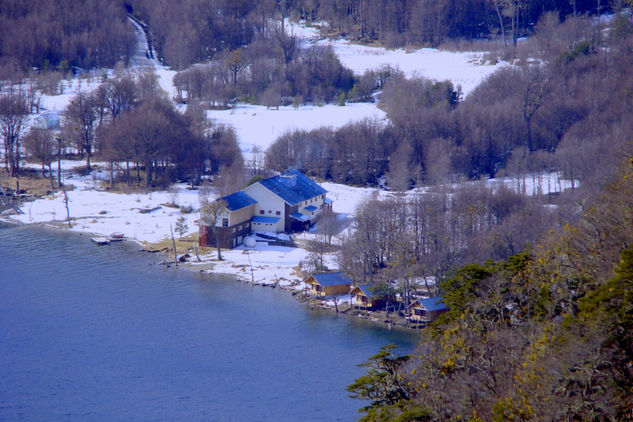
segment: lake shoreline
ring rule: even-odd
[[[321,310],[369,321],[384,327],[398,327],[410,330],[418,330],[424,327],[420,324],[415,324],[391,311],[387,318],[383,310],[374,312],[356,308],[348,303],[340,303],[336,306],[310,296],[304,283],[296,274],[277,276],[273,269],[265,269],[258,274],[257,280],[247,269],[248,264],[241,264],[235,260],[230,259],[231,254],[249,254],[253,251],[222,250],[225,257],[221,262],[213,258],[215,251],[211,249],[206,253],[200,254],[201,262],[195,262],[195,254],[190,248],[187,252],[178,254],[178,258],[190,254],[183,262],[174,262],[173,248],[153,250],[149,246],[153,242],[146,242],[126,236],[126,242],[133,242],[139,248],[137,252],[158,253],[162,260],[157,264],[212,276],[215,275],[228,276],[235,281],[255,286],[275,288],[288,292],[308,308],[314,310]],[[89,237],[106,237],[110,234],[85,230],[76,224],[73,228],[69,228],[66,221],[60,220],[44,222],[37,222],[27,223],[13,219],[11,214],[0,214],[0,221],[9,225],[38,227],[55,231],[61,230]],[[282,266],[288,273],[293,267],[290,263]],[[108,246],[94,244],[95,248]],[[23,207],[30,202],[24,202],[19,205]],[[84,218],[79,215],[75,220]],[[219,270],[215,270],[219,266],[223,267]],[[297,251],[301,248],[293,248]]]
[[[389,330],[375,324],[307,309],[289,295],[236,282],[233,277],[192,273],[163,266],[159,254],[139,254],[137,244],[122,242],[100,247],[90,242],[87,235],[44,227],[1,223],[0,234],[0,308],[3,351],[0,361],[1,420],[221,420],[232,421],[247,420],[278,421],[292,417],[304,421],[354,420],[363,403],[349,398],[344,388],[364,373],[358,365],[386,344],[398,344],[402,353],[413,353],[419,337],[407,330]]]

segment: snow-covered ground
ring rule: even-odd
[[[281,135],[289,131],[301,129],[310,130],[325,126],[336,128],[343,126],[348,123],[368,118],[379,120],[385,119],[385,113],[374,104],[368,103],[351,103],[344,106],[330,104],[319,107],[310,105],[301,106],[297,110],[290,106],[283,106],[278,109],[268,109],[263,106],[240,104],[231,110],[209,111],[207,115],[218,123],[233,127],[237,133],[240,146],[247,159],[254,146],[258,146],[264,151]]]
[[[399,68],[408,77],[422,77],[438,80],[450,80],[456,86],[461,84],[464,95],[468,95],[481,81],[501,67],[508,64],[497,60],[495,63],[489,63],[485,60],[483,52],[451,52],[430,48],[414,49],[388,49],[381,47],[366,46],[352,43],[344,39],[331,40],[322,38],[315,27],[307,27],[302,24],[288,23],[289,30],[299,38],[304,40],[303,47],[312,43],[331,46],[342,64],[353,71],[357,75],[361,75],[368,70],[374,70],[386,64]]]
[[[342,39],[338,40],[321,39],[316,29],[294,24],[287,24],[289,30],[303,40],[304,46],[314,43],[318,45],[331,45],[344,66],[348,67],[357,75],[362,75],[365,71],[376,69],[386,64],[399,68],[409,77],[421,76],[438,80],[450,80],[455,86],[460,85],[465,96],[471,92],[478,84],[506,63],[501,62],[494,64],[484,64],[484,52],[463,52],[457,53],[427,48],[417,50],[389,49],[358,45]],[[342,107],[332,104],[320,107],[310,105],[302,106],[296,110],[291,107],[281,107],[277,110],[267,110],[266,107],[240,104],[234,110],[216,111],[208,111],[208,117],[218,123],[231,126],[236,130],[242,151],[249,153],[255,144],[265,150],[280,135],[288,131],[299,129],[311,130],[323,126],[338,128],[352,122],[367,118],[381,120],[386,118],[386,114],[373,103],[349,103]],[[166,80],[171,76],[165,75],[161,80]]]
[[[79,176],[71,170],[84,165],[81,161],[63,161],[65,185],[75,187],[68,191],[70,215],[74,231],[106,236],[114,232],[123,233],[126,237],[140,242],[155,243],[170,238],[170,231],[180,217],[184,217],[190,234],[196,233],[200,198],[199,191],[192,191],[182,184],[175,185],[168,191],[145,193],[111,193],[100,187],[108,178],[104,163],[95,163],[96,170],[85,176]],[[191,262],[194,268],[200,266],[200,270],[231,274],[245,281],[279,286],[300,290],[304,288],[298,269],[301,263],[308,258],[308,252],[301,248],[273,246],[258,241],[255,249],[242,247],[221,252],[225,261],[217,261],[215,249],[202,255],[203,263]],[[0,219],[27,224],[38,223],[53,223],[64,228],[67,220],[63,193],[59,192],[22,205],[23,215],[0,215]],[[502,184],[530,195],[561,191],[570,187],[570,181],[560,179],[558,172],[540,175],[529,175],[522,179],[504,178],[480,182],[467,182],[439,187],[449,191],[478,183],[493,185]],[[333,201],[333,211],[349,223],[353,217],[355,210],[362,201],[374,197],[384,198],[402,194],[371,188],[361,188],[327,182],[322,184]],[[295,241],[314,240],[315,234],[310,232],[293,235]],[[329,254],[326,258],[326,265],[332,269],[336,268],[335,256]],[[405,193],[410,197],[428,192],[425,187]],[[194,212],[182,212],[180,207],[190,207]],[[212,200],[217,196],[211,190],[208,199]],[[178,207],[169,206],[174,202]]]
[[[182,213],[180,208],[167,205],[171,203],[199,209],[198,192],[189,190],[185,185],[177,185],[169,191],[146,193],[111,193],[100,187],[108,175],[104,165],[87,176],[79,176],[72,172],[73,167],[83,167],[83,162],[64,161],[64,183],[75,187],[68,192],[70,217],[75,231],[105,235],[118,231],[136,241],[153,243],[166,239],[179,217],[184,217],[190,233],[197,231],[198,212]],[[331,45],[343,64],[359,75],[386,63],[399,68],[409,76],[423,76],[440,80],[449,79],[467,94],[479,83],[501,65],[482,64],[483,53],[455,53],[429,49],[411,51],[354,45],[344,40],[329,40],[320,38],[314,28],[292,25],[292,31],[303,39],[302,44]],[[256,145],[264,150],[280,135],[290,130],[301,129],[309,130],[324,126],[336,128],[364,118],[386,120],[386,114],[370,103],[349,103],[345,106],[331,105],[321,106],[305,105],[298,108],[281,107],[277,110],[269,110],[264,107],[241,104],[230,110],[209,112],[208,117],[216,122],[235,127],[242,151],[249,154]],[[256,249],[248,250],[242,248],[223,252],[225,261],[215,261],[215,251],[204,256],[200,269],[233,274],[246,281],[302,288],[297,268],[308,254],[304,249],[272,246],[258,241]],[[24,214],[0,217],[11,221],[25,223],[62,223],[67,219],[63,193],[54,194],[22,205]],[[393,194],[372,188],[358,188],[332,183],[323,183],[329,197],[334,200],[333,208],[343,220],[350,221],[357,206],[365,199],[375,195],[383,197]],[[88,91],[96,89],[104,72],[95,72],[88,78],[84,77],[62,82],[62,95],[43,95],[41,101],[43,111],[50,110],[62,111],[79,90]],[[138,57],[138,71],[153,69],[163,90],[173,99],[175,91],[172,81],[175,72],[156,61]],[[510,179],[503,182],[522,191],[534,193],[564,189],[557,175],[550,175],[541,184],[529,177],[525,183]],[[295,236],[296,240],[310,240],[315,236],[309,232]],[[331,255],[325,260],[332,269],[336,265]],[[139,51],[148,48],[139,37]],[[421,189],[407,193],[414,196],[425,191]],[[30,165],[38,170],[40,165]],[[142,36],[137,27],[137,36]]]
[[[322,39],[315,28],[288,23],[287,27],[301,39],[304,46],[313,43],[320,45],[331,45],[342,63],[358,75],[386,64],[400,68],[408,77],[419,76],[441,80],[450,80],[456,85],[461,85],[465,95],[503,64],[483,64],[484,52],[467,52],[457,53],[428,48],[416,50],[390,49],[357,45],[342,39],[336,40]],[[310,130],[323,126],[338,128],[348,123],[368,118],[380,120],[386,119],[386,114],[373,103],[349,103],[344,106],[330,104],[321,107],[305,105],[295,109],[289,106],[275,110],[255,105],[239,104],[232,110],[208,111],[208,118],[216,123],[231,126],[236,130],[241,150],[248,155],[256,145],[265,150],[277,137],[286,132],[298,129]],[[63,111],[78,90],[91,91],[97,87],[104,72],[97,70],[90,79],[76,79],[62,82],[62,95],[42,95],[42,111],[50,110]],[[133,62],[138,62],[137,71],[152,70],[156,73],[160,87],[173,99],[176,94],[172,79],[176,73],[155,60],[146,59],[142,54],[149,48],[139,27],[135,24],[136,33],[139,38],[138,56]],[[104,73],[111,75],[113,71],[109,70]]]
[[[82,232],[93,233],[106,236],[114,232],[124,233],[126,237],[143,242],[158,242],[168,237],[170,232],[170,225],[174,227],[178,218],[183,216],[190,231],[198,229],[194,221],[198,219],[198,213],[182,214],[180,209],[167,205],[175,201],[178,206],[188,206],[198,210],[198,192],[188,190],[185,185],[176,185],[171,192],[133,193],[113,193],[100,189],[91,178],[99,179],[105,176],[105,171],[92,173],[89,177],[79,177],[75,176],[65,179],[66,186],[73,185],[74,189],[67,191],[69,202],[68,206],[72,224],[72,230]],[[10,220],[27,224],[36,223],[61,223],[66,221],[66,209],[63,192],[58,192],[44,198],[26,203],[21,208],[24,214],[11,216]],[[159,207],[151,212],[140,212]]]

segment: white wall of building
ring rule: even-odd
[[[255,208],[254,216],[273,217],[279,217],[279,221],[273,226],[264,226],[268,228],[264,231],[278,232],[284,232],[285,210],[285,201],[263,186],[259,183],[255,183],[243,189],[243,191],[257,201]],[[253,230],[256,230],[255,225],[253,225]]]

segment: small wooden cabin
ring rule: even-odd
[[[450,310],[444,303],[442,297],[433,297],[431,298],[418,299],[409,306],[410,316],[411,320],[416,321],[429,323],[434,321],[443,313],[444,313]]]
[[[324,297],[349,294],[352,283],[351,279],[341,272],[331,272],[329,273],[315,273],[310,275],[304,282],[310,286],[310,294],[317,297]]]
[[[354,287],[351,291],[352,299],[352,305],[356,306],[360,308],[369,309],[376,309],[383,308],[386,304],[385,296],[381,294],[374,293],[372,290],[372,286],[368,285],[359,285]]]

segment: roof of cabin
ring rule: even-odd
[[[221,198],[223,200],[227,203],[227,208],[231,211],[235,211],[257,203],[255,200],[247,194],[241,191],[236,192]]]
[[[369,298],[371,298],[378,295],[376,293],[372,291],[372,285],[358,285],[357,288],[360,289],[363,294]]]
[[[297,170],[291,169],[281,174],[258,182],[281,198],[290,205],[295,205],[302,202],[323,194],[327,193],[327,191]]]
[[[321,286],[331,286],[352,284],[352,282],[344,273],[340,272],[335,272],[331,273],[317,273],[311,275]]]
[[[442,297],[433,297],[431,298],[418,299],[417,303],[418,302],[428,311],[435,311],[449,309],[444,303]]]
[[[280,217],[276,217],[258,216],[254,216],[251,220],[251,222],[256,223],[271,223],[275,224],[279,221]]]

